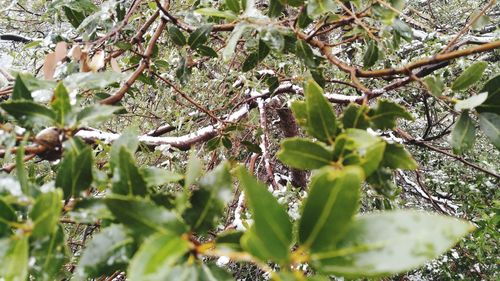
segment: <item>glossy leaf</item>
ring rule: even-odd
[[[16,78],[12,94],[12,100],[33,100],[32,95],[31,97],[31,92],[27,87],[24,82],[21,75],[17,75]]]
[[[7,281],[23,281],[27,280],[28,276],[28,266],[29,252],[28,237],[13,237],[0,240],[0,277]]]
[[[149,187],[160,186],[170,183],[178,182],[184,178],[184,176],[180,174],[160,168],[152,167],[146,167],[140,169],[140,173],[141,173],[144,180]]]
[[[11,235],[10,223],[15,222],[17,220],[15,212],[11,205],[6,202],[0,197],[0,238]]]
[[[314,80],[310,79],[306,84],[304,89],[304,93],[306,101],[308,123],[307,128],[310,135],[322,141],[332,143],[337,133],[338,126],[334,110],[324,95],[322,89]]]
[[[241,1],[239,0],[225,0],[225,4],[227,8],[236,14],[239,14],[241,11],[242,6],[241,5]]]
[[[63,80],[64,84],[67,88],[74,89],[78,88],[89,89],[101,89],[113,84],[118,83],[125,79],[128,76],[124,73],[120,73],[113,71],[106,71],[104,72],[97,72],[99,73],[87,72],[85,73],[81,72],[69,75]]]
[[[344,276],[348,278],[375,277],[389,276],[416,268],[437,257],[449,249],[462,237],[475,228],[470,223],[449,217],[421,212],[411,211],[396,211],[373,214],[367,214],[357,217],[348,232],[338,244],[336,249],[311,256],[316,269],[322,273]]]
[[[418,168],[418,165],[411,155],[408,151],[406,151],[403,145],[395,143],[388,143],[385,149],[384,154],[381,165],[387,167],[394,169],[414,170]]]
[[[488,92],[488,97],[485,102],[475,109],[479,112],[489,112],[494,113],[500,115],[500,74],[488,80],[485,84],[480,92]]]
[[[85,125],[89,125],[105,121],[113,116],[114,113],[118,111],[124,109],[119,106],[115,106],[95,104],[84,108],[78,112],[76,119],[80,124]]]
[[[50,235],[54,233],[56,229],[60,214],[62,210],[62,191],[58,189],[56,190],[40,194],[36,200],[34,205],[30,213],[30,216],[33,222],[32,236],[36,238],[41,238]]]
[[[110,170],[113,171],[115,166],[119,165],[120,161],[120,152],[123,146],[131,153],[135,153],[138,147],[139,143],[137,136],[134,129],[126,129],[117,140],[114,141],[110,152]]]
[[[317,169],[331,164],[333,157],[332,152],[320,144],[307,139],[299,138],[290,138],[283,141],[281,145],[281,149],[277,155],[279,160],[285,164],[297,169]]]
[[[191,33],[191,34],[188,39],[188,43],[189,45],[193,50],[197,48],[207,42],[208,38],[208,36],[212,30],[212,26],[210,25],[205,25],[201,27],[200,27]]]
[[[467,110],[460,115],[452,130],[451,137],[451,143],[453,150],[454,154],[461,154],[468,150],[473,146],[475,139],[475,127],[470,117],[469,116]]]
[[[133,156],[127,149],[128,148],[122,146],[119,152],[118,164],[115,167],[113,172],[112,187],[113,193],[124,195],[132,195],[145,196],[147,193],[147,187],[146,183],[141,174]]]
[[[440,78],[440,77],[433,76],[429,76],[425,78],[424,77],[423,81],[427,87],[429,91],[433,96],[438,97],[442,96],[442,92],[443,92],[445,86],[443,82]]]
[[[173,43],[177,44],[175,45],[184,46],[186,43],[186,39],[180,29],[175,26],[171,26],[168,28],[168,32],[171,39]]]
[[[69,123],[69,115],[71,112],[72,107],[70,101],[69,94],[64,85],[60,81],[54,91],[54,95],[51,104],[52,109],[56,112],[56,120],[59,124],[64,126]]]
[[[127,271],[127,278],[132,281],[142,281],[167,280],[166,276],[170,271],[174,265],[180,262],[182,257],[189,251],[189,245],[186,240],[181,239],[179,236],[165,233],[158,233],[148,238],[143,244],[134,256]]]
[[[182,233],[185,229],[185,227],[174,213],[166,209],[161,207],[146,199],[134,197],[116,196],[105,198],[106,205],[116,219],[121,223],[128,227],[135,232],[146,236],[155,232],[166,233]]]
[[[477,95],[472,96],[464,100],[458,101],[455,105],[455,110],[458,111],[474,109],[476,107],[481,105],[486,100],[488,96],[488,92],[484,92]]]
[[[238,173],[240,183],[245,193],[249,208],[251,210],[254,221],[252,228],[253,232],[246,233],[242,241],[250,242],[243,244],[244,248],[251,251],[264,261],[271,260],[282,263],[287,262],[289,258],[292,239],[292,224],[284,207],[280,205],[270,192],[267,191],[267,187],[258,181],[247,172],[245,168],[240,167]],[[258,249],[266,248],[264,254],[260,251],[256,253],[254,249],[256,245]]]
[[[488,112],[484,112],[479,115],[479,122],[481,129],[495,147],[500,150],[500,116],[497,114],[492,113]]]
[[[304,63],[307,67],[312,68],[316,68],[317,64],[314,58],[314,55],[312,50],[308,43],[302,40],[297,40],[296,45],[296,54]]]
[[[367,115],[369,108],[364,105],[360,106],[353,103],[351,103],[344,111],[342,119],[343,126],[345,129],[350,128],[367,129],[370,125],[370,121]]]
[[[225,62],[228,62],[232,57],[235,51],[235,49],[240,38],[248,27],[247,24],[243,23],[238,23],[233,30],[227,41],[226,45],[222,52],[222,57]]]
[[[313,177],[309,190],[308,196],[305,202],[299,225],[299,229],[298,238],[300,245],[308,249],[312,252],[317,252],[334,247],[336,242],[346,233],[354,215],[358,210],[361,184],[364,177],[363,171],[357,167],[347,167],[341,170],[336,170],[332,168],[324,168]]]
[[[487,68],[488,64],[487,62],[477,62],[469,67],[453,82],[452,86],[452,90],[457,91],[466,89],[476,82],[481,78],[484,71]]]
[[[337,5],[336,5],[334,0],[311,0],[309,1],[308,2],[307,9],[307,13],[309,17],[314,18],[320,15],[330,11],[334,11],[335,10]]]
[[[56,117],[55,113],[51,110],[37,103],[31,101],[21,100],[13,100],[0,104],[0,107],[16,119],[22,122],[30,120],[36,123],[51,123],[55,121]]]
[[[366,51],[363,58],[363,64],[365,68],[368,68],[374,65],[378,61],[379,57],[379,50],[377,45],[377,41],[372,40],[368,42]]]
[[[93,156],[91,147],[86,146],[82,141],[76,138],[67,141],[64,146],[65,148],[64,156],[58,171],[56,178],[56,187],[62,188],[64,192],[64,198],[68,199],[72,197],[79,197],[81,192],[90,187],[93,180],[92,168],[93,164]]]
[[[390,101],[386,100],[379,100],[376,107],[370,111],[369,116],[374,128],[383,130],[395,128],[396,122],[398,118],[409,120],[413,120],[412,115],[408,113],[404,107],[400,105]]]

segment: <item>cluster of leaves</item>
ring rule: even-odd
[[[100,223],[101,230],[88,244],[79,260],[75,273],[78,278],[93,278],[125,270],[130,280],[164,280],[172,278],[187,280],[223,280],[231,277],[222,269],[202,263],[202,257],[228,256],[237,261],[252,261],[266,269],[269,261],[279,264],[282,270],[274,277],[278,280],[300,280],[306,278],[300,271],[293,271],[293,265],[308,263],[320,274],[354,277],[391,275],[414,268],[441,254],[473,228],[469,223],[446,217],[411,211],[399,211],[357,216],[361,184],[383,169],[415,168],[415,162],[401,145],[390,144],[357,128],[365,122],[382,129],[393,127],[397,117],[410,117],[401,107],[382,100],[376,108],[369,109],[363,106],[352,106],[339,123],[320,88],[312,79],[305,87],[306,101],[294,104],[295,113],[309,134],[320,140],[322,144],[305,139],[291,139],[284,141],[279,157],[284,162],[296,168],[315,169],[300,218],[294,225],[285,209],[269,191],[242,167],[231,168],[230,163],[223,163],[202,177],[203,170],[200,161],[192,156],[184,176],[151,166],[139,168],[132,154],[138,149],[138,141],[133,133],[123,134],[111,147],[107,173],[95,168],[92,149],[76,137],[71,137],[64,142],[64,155],[55,179],[41,187],[29,179],[22,163],[23,150],[17,152],[17,178],[11,180],[20,186],[21,192],[3,185],[0,198],[1,212],[2,276],[7,280],[24,280],[29,275],[47,281],[64,274],[62,267],[68,260],[65,236],[61,222],[69,218],[81,223]],[[223,231],[214,239],[203,239],[209,231],[216,229],[231,195],[232,173],[236,174],[246,195],[253,222],[246,231]],[[58,124],[67,124],[63,121],[71,109],[64,86],[60,83],[55,90],[52,104]],[[102,196],[89,198],[83,195],[94,184],[105,189]],[[71,199],[76,200],[76,204],[69,204]]]

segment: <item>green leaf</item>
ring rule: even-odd
[[[240,38],[247,28],[249,26],[245,23],[239,22],[234,28],[231,34],[228,39],[225,47],[222,52],[222,57],[224,62],[228,62],[232,57],[234,53],[235,49]]]
[[[86,146],[82,141],[77,138],[72,138],[65,143],[64,156],[56,176],[56,187],[62,188],[64,192],[64,198],[68,199],[72,197],[80,197],[80,193],[90,187],[93,180],[92,168],[93,166],[93,155],[91,147]]]
[[[183,46],[186,45],[186,38],[180,29],[173,25],[168,28],[168,34],[170,37],[173,43],[179,46]]]
[[[452,90],[457,91],[466,89],[476,82],[482,77],[483,73],[487,67],[489,63],[481,61],[483,62],[478,62],[474,64],[469,67],[453,82],[452,86]]]
[[[307,128],[310,135],[324,142],[333,143],[334,140],[337,133],[338,126],[334,110],[324,95],[321,87],[313,80],[309,79],[305,86],[304,93],[306,102],[308,123]]]
[[[316,254],[311,256],[315,269],[324,274],[332,274],[349,278],[374,277],[390,276],[416,268],[437,257],[451,248],[461,238],[474,229],[473,225],[468,222],[449,217],[421,212],[411,211],[395,211],[362,215],[356,218],[349,231],[337,245],[336,249]]]
[[[308,249],[312,252],[319,252],[329,248],[333,248],[338,240],[346,233],[354,215],[358,210],[361,184],[364,178],[364,172],[358,167],[352,166],[340,170],[336,170],[330,167],[320,170],[312,179],[308,194],[299,224],[298,238],[300,245]]]
[[[126,147],[122,146],[119,152],[119,162],[115,167],[113,171],[112,188],[113,193],[124,195],[132,195],[145,196],[147,193],[147,186],[145,181],[140,173],[133,156],[127,149]]]
[[[240,0],[225,0],[226,7],[230,10],[236,14],[239,14],[241,12],[242,8],[240,2]]]
[[[500,116],[497,114],[492,113],[488,112],[484,112],[479,115],[479,123],[481,128],[485,135],[489,138],[491,142],[496,148],[500,150]]]
[[[166,209],[161,207],[146,199],[133,197],[115,195],[107,198],[105,200],[106,205],[111,212],[118,221],[128,227],[134,232],[146,236],[155,232],[166,233],[175,233],[180,234],[184,232],[185,227],[174,213]]]
[[[263,261],[272,260],[281,263],[286,263],[289,259],[290,251],[292,240],[292,224],[284,207],[279,204],[264,184],[260,183],[241,166],[238,172],[240,183],[245,192],[246,198],[254,220],[252,231],[244,235],[243,241],[247,241],[242,245],[245,249],[250,251]],[[265,248],[265,253],[253,250],[256,244],[258,249]]]
[[[397,187],[394,182],[393,177],[393,172],[390,168],[384,167],[380,167],[365,180],[369,183],[378,193],[383,195],[388,198],[392,198],[396,195]]]
[[[291,105],[291,109],[295,118],[296,118],[298,124],[303,127],[307,128],[308,121],[307,110],[307,106],[305,102],[301,101],[294,101]]]
[[[302,5],[303,3],[304,5],[304,0],[279,0],[281,4],[285,5],[289,5],[293,7],[298,7]]]
[[[114,113],[118,111],[123,109],[123,107],[97,104],[95,104],[90,106],[86,107],[79,111],[76,118],[78,123],[84,125],[89,125],[99,123],[105,121],[113,116]]]
[[[215,8],[210,8],[206,7],[208,8],[200,8],[195,10],[194,12],[199,14],[202,15],[212,17],[224,18],[229,20],[233,20],[237,18],[237,15],[235,14],[231,11],[221,11]]]
[[[455,154],[461,154],[468,150],[473,146],[475,139],[475,128],[473,123],[471,119],[468,114],[468,111],[463,111],[458,120],[455,124],[452,130],[451,137],[451,145]]]
[[[16,119],[21,122],[29,120],[38,123],[51,123],[56,120],[56,116],[54,112],[46,107],[39,104],[31,101],[21,100],[12,100],[7,102],[0,104],[0,107]]]
[[[242,70],[243,72],[247,72],[251,70],[257,66],[259,61],[259,56],[258,52],[253,52],[246,58],[242,66]]]
[[[184,220],[191,226],[191,230],[197,233],[204,233],[215,228],[218,220],[223,216],[225,206],[230,200],[232,182],[228,163],[223,163],[200,179],[200,188],[194,191],[191,196],[190,201],[191,206],[184,211],[183,216]]]
[[[24,82],[21,76],[22,75],[17,75],[16,78],[13,90],[12,96],[12,100],[33,100],[32,95],[31,97],[31,92],[27,87]]]
[[[51,102],[51,108],[55,111],[56,115],[56,121],[62,126],[69,124],[69,117],[72,108],[70,102],[69,94],[66,89],[62,82],[59,82],[54,92],[54,96]]]
[[[8,236],[12,233],[10,225],[10,223],[18,221],[17,220],[16,214],[15,212],[11,205],[7,203],[4,199],[0,197],[0,238],[3,237]]]
[[[213,49],[207,46],[202,45],[197,48],[197,51],[200,55],[208,57],[217,58],[218,56],[217,52]]]
[[[360,106],[356,104],[352,103],[344,110],[342,121],[344,129],[350,128],[367,129],[370,125],[370,121],[367,115],[369,108],[365,105]]]
[[[387,143],[381,165],[387,167],[394,169],[414,170],[418,168],[418,165],[411,155],[408,151],[406,151],[403,145],[395,143],[391,144],[392,143]]]
[[[58,189],[56,190],[40,194],[36,200],[34,205],[30,213],[30,216],[33,222],[32,236],[36,238],[41,238],[53,234],[56,229],[59,220],[63,205],[62,204],[62,191]]]
[[[500,74],[488,80],[485,84],[480,92],[488,92],[488,99],[475,109],[480,113],[485,112],[489,112],[494,113],[500,115]]]
[[[64,237],[64,231],[60,225],[55,232],[49,236],[38,239],[32,243],[31,255],[34,259],[35,264],[30,266],[30,273],[34,278],[34,280],[43,280],[48,281],[57,280],[61,280],[62,278],[61,274],[62,268],[67,260],[67,250]]]
[[[307,67],[312,68],[316,68],[317,64],[314,58],[314,56],[313,52],[308,43],[302,40],[297,40],[296,45],[296,54],[304,63]]]
[[[187,241],[182,239],[176,235],[162,233],[158,233],[148,238],[143,244],[134,256],[127,271],[127,278],[132,281],[139,281],[170,280],[165,278],[175,264],[180,263],[182,258],[189,250],[189,245]]]
[[[284,8],[284,7],[280,2],[279,0],[270,0],[268,14],[271,17],[279,17],[281,14]]]
[[[320,144],[304,138],[290,138],[283,141],[281,145],[281,149],[277,155],[278,159],[288,166],[299,169],[309,169],[307,170],[317,169],[331,164],[333,157],[332,152]]]
[[[376,41],[372,40],[370,40],[367,45],[367,49],[364,55],[363,60],[363,64],[365,68],[368,68],[373,66],[378,61],[379,57],[379,51],[378,46]]]
[[[110,275],[117,270],[124,271],[132,255],[135,250],[134,239],[127,234],[127,229],[121,225],[114,224],[105,228],[99,233],[94,235],[91,241],[87,244],[79,261],[76,272],[76,275],[83,279],[92,278],[96,278],[103,275]]]
[[[396,122],[398,118],[402,118],[408,120],[413,120],[412,115],[406,111],[406,109],[402,106],[393,102],[386,100],[379,100],[376,107],[370,111],[369,115],[374,129],[382,129],[380,130],[392,129],[396,126]]]
[[[126,129],[118,139],[114,141],[110,151],[110,170],[113,171],[115,166],[119,165],[120,159],[119,160],[121,148],[124,147],[131,153],[135,153],[138,147],[139,142],[135,130],[130,128],[131,129]]]
[[[190,47],[194,50],[205,43],[208,39],[208,35],[209,35],[212,29],[212,25],[205,25],[200,27],[191,33],[188,39],[188,43]]]
[[[185,177],[185,181],[184,185],[187,189],[189,187],[196,182],[196,181],[201,175],[203,171],[203,163],[196,155],[194,151],[191,154],[187,164],[186,172]]]
[[[184,176],[175,172],[169,171],[161,168],[151,167],[147,167],[139,169],[142,176],[148,187],[152,187],[165,185],[169,183],[173,183],[178,182],[184,178]]]
[[[8,239],[4,239],[0,240],[0,275],[3,280],[10,281],[23,281],[27,280],[28,276],[28,264],[29,252],[28,237],[14,237],[14,236]]]
[[[478,106],[485,102],[488,96],[488,92],[484,92],[477,95],[472,96],[464,100],[458,101],[455,105],[455,110],[458,111],[468,110],[473,109]]]
[[[334,11],[337,7],[336,3],[332,0],[309,0],[308,2],[307,9],[307,13],[309,17],[314,18],[327,12]]]
[[[429,76],[423,79],[423,80],[429,91],[434,97],[438,97],[442,96],[442,93],[444,89],[444,82],[439,78],[441,77],[433,76]]]

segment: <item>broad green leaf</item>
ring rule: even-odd
[[[30,217],[33,222],[32,236],[36,238],[41,238],[53,234],[55,231],[59,220],[63,205],[62,204],[62,194],[61,190],[57,189],[56,190],[40,194],[36,200],[34,205],[30,213]]]
[[[429,76],[423,79],[423,80],[429,91],[434,97],[438,97],[442,96],[442,92],[443,92],[445,86],[443,81],[442,81],[440,77],[434,76]]]
[[[283,141],[281,145],[281,149],[277,155],[278,159],[285,164],[297,169],[308,169],[310,170],[320,168],[331,164],[333,157],[332,152],[320,144],[304,138],[290,138]]]
[[[113,193],[124,195],[132,195],[145,196],[147,193],[147,187],[146,183],[141,174],[133,156],[127,149],[127,148],[122,145],[118,155],[118,162],[115,166],[113,171],[112,188]]]
[[[118,111],[124,109],[119,106],[102,105],[98,104],[95,104],[90,106],[86,107],[79,111],[76,118],[78,123],[82,125],[89,125],[102,122],[112,117],[114,113]]]
[[[199,184],[200,188],[194,191],[190,198],[190,204],[191,206],[184,211],[183,216],[184,220],[191,226],[191,230],[197,233],[204,233],[215,228],[217,222],[223,215],[225,206],[229,201],[231,197],[231,190],[232,182],[228,163],[223,163],[200,179]]]
[[[367,45],[367,49],[364,55],[363,60],[363,64],[365,68],[368,68],[374,65],[378,61],[379,57],[379,51],[378,46],[376,41],[372,40],[370,40]]]
[[[333,11],[335,10],[337,6],[334,0],[309,0],[308,3],[307,8],[307,12],[308,16],[312,18],[316,18],[318,16],[327,12]]]
[[[394,169],[414,170],[418,168],[418,165],[411,155],[404,147],[403,145],[395,143],[391,144],[392,143],[387,143],[381,165],[387,167]]]
[[[0,197],[0,238],[7,236],[8,236],[12,233],[10,225],[10,223],[18,221],[14,210],[11,205],[7,203],[4,199]]]
[[[175,172],[174,172],[160,168],[152,167],[147,167],[139,169],[142,176],[148,187],[161,186],[170,183],[178,182],[184,178],[184,176]]]
[[[359,105],[352,103],[344,110],[342,121],[344,129],[351,128],[366,129],[370,126],[369,119],[367,116],[369,109],[366,105],[359,106]]]
[[[360,164],[364,171],[366,176],[371,175],[379,166],[384,156],[385,148],[387,143],[383,141],[380,141],[375,144],[364,148],[359,148],[358,151],[359,155],[362,157]]]
[[[218,56],[217,52],[213,49],[207,46],[201,45],[203,46],[199,46],[196,51],[201,55],[204,56],[208,57],[217,58]]]
[[[469,67],[453,82],[452,86],[452,90],[457,91],[466,89],[479,80],[482,76],[485,69],[487,68],[488,64],[487,62],[481,61],[483,62],[478,62],[474,64]]]
[[[284,7],[280,2],[279,0],[270,0],[268,12],[268,15],[271,17],[279,17],[281,14],[284,8]]]
[[[303,127],[307,127],[308,121],[307,110],[307,106],[305,102],[301,101],[294,101],[291,105],[291,109],[295,118],[296,118],[298,124]]]
[[[165,280],[188,281],[225,281],[234,280],[231,275],[223,269],[216,266],[215,265],[209,266],[201,262],[197,262],[193,264],[185,264],[177,265],[167,269],[162,269],[160,274],[155,274],[154,280]]]
[[[304,5],[304,0],[279,0],[281,4],[285,5],[289,5],[293,7],[298,7],[302,5],[303,3]]]
[[[19,182],[21,189],[22,193],[25,195],[31,195],[32,191],[30,183],[28,179],[28,173],[25,164],[24,159],[25,155],[26,135],[25,138],[20,144],[16,153],[15,160],[16,158],[16,165],[17,179]]]
[[[485,84],[480,92],[488,92],[488,99],[475,109],[479,112],[489,112],[494,113],[500,115],[500,74],[488,80]]]
[[[464,100],[458,101],[455,105],[455,110],[458,111],[468,110],[473,109],[478,106],[485,102],[488,96],[488,92],[484,92],[477,95],[472,96]]]
[[[68,259],[68,253],[65,242],[64,235],[64,231],[60,225],[55,232],[49,236],[44,237],[32,242],[32,247],[30,255],[34,257],[35,264],[30,266],[30,273],[34,278],[34,280],[40,280],[49,281],[62,279],[62,269],[65,263]]]
[[[180,238],[179,236],[165,233],[158,233],[148,238],[143,244],[134,256],[127,271],[127,278],[132,281],[145,281],[168,280],[166,277],[174,265],[180,263],[183,257],[189,250],[189,245],[187,241]]]
[[[91,147],[86,146],[82,141],[76,138],[73,138],[64,144],[65,149],[63,157],[64,156],[56,176],[56,187],[62,188],[64,192],[64,198],[68,199],[72,197],[79,197],[81,192],[89,188],[93,180],[92,168],[93,166],[93,155]]]
[[[479,115],[479,122],[481,129],[495,147],[500,150],[500,116],[497,114],[492,113],[488,112],[484,112]]]
[[[455,124],[452,130],[451,137],[451,145],[455,154],[461,154],[468,150],[473,146],[475,139],[475,128],[474,124],[468,114],[468,110],[461,113],[459,118]]]
[[[69,124],[69,116],[72,108],[70,102],[69,94],[66,89],[62,82],[59,82],[55,90],[54,91],[54,95],[51,104],[52,109],[56,112],[56,121],[62,126]]]
[[[0,104],[0,107],[20,122],[24,122],[28,120],[32,121],[36,123],[53,123],[56,119],[56,115],[53,111],[48,108],[37,103],[31,101],[21,100],[13,100]]]
[[[290,250],[292,241],[292,224],[284,207],[279,204],[276,198],[269,192],[264,184],[260,183],[242,167],[240,167],[238,173],[240,183],[245,193],[249,209],[251,210],[254,223],[252,227],[252,233],[245,234],[243,241],[250,239],[250,244],[243,245],[246,250],[253,249],[256,243],[258,249],[265,248],[266,252],[263,254],[259,251],[256,256],[264,261],[271,260],[281,263],[285,263],[289,261]]]
[[[106,205],[117,220],[119,222],[131,229],[132,231],[145,236],[156,232],[165,233],[183,233],[185,227],[174,213],[166,209],[155,204],[147,199],[141,198],[116,195],[105,199]]]
[[[216,249],[223,251],[227,251],[231,252],[233,251],[238,252],[242,252],[243,250],[241,246],[241,239],[245,232],[241,231],[238,231],[229,229],[219,233],[218,234],[215,240],[215,245]]]
[[[242,70],[243,72],[247,72],[251,70],[257,66],[259,61],[259,59],[258,61],[259,56],[258,52],[253,52],[246,58],[242,66]]]
[[[315,269],[324,274],[332,274],[349,278],[376,277],[389,276],[417,268],[447,251],[461,238],[474,229],[473,225],[467,222],[450,217],[414,211],[402,211],[395,211],[361,215],[355,219],[349,231],[337,245],[336,249],[315,254],[311,256]]]
[[[309,44],[302,40],[297,40],[296,45],[296,50],[295,54],[302,60],[307,67],[312,68],[316,68],[317,66],[312,49],[310,48]]]
[[[186,172],[185,177],[185,181],[184,185],[187,189],[189,187],[196,182],[196,181],[201,175],[203,171],[203,162],[196,155],[193,150],[191,154],[187,164]]]
[[[406,111],[406,109],[402,106],[393,102],[386,100],[379,100],[376,107],[370,111],[369,115],[374,129],[379,129],[383,130],[395,128],[396,122],[398,118],[402,118],[408,120],[413,120],[412,115]]]
[[[186,39],[181,30],[175,26],[174,27],[173,25],[168,28],[168,32],[172,42],[179,46],[183,46],[187,43],[186,40]]]
[[[389,168],[385,167],[381,167],[369,176],[368,176],[366,180],[378,193],[383,195],[388,198],[392,198],[396,195],[397,187],[394,182],[393,177],[393,171]]]
[[[225,47],[222,52],[222,57],[224,62],[228,62],[232,57],[234,53],[235,49],[240,38],[247,28],[249,26],[245,23],[240,22],[236,25],[232,32],[227,40],[226,46]]]
[[[109,275],[118,270],[124,271],[135,250],[134,240],[128,233],[127,229],[121,225],[114,224],[105,228],[100,232],[94,235],[85,248],[77,266],[76,275],[82,278],[96,278],[103,275]]]
[[[240,13],[242,9],[241,2],[240,0],[225,0],[225,4],[227,8],[236,14],[238,14]]]
[[[14,85],[12,96],[12,100],[33,100],[32,95],[31,97],[31,92],[27,87],[24,82],[21,75],[17,75],[16,78]]]
[[[208,36],[212,30],[212,26],[210,25],[205,25],[200,27],[191,33],[188,39],[188,43],[191,48],[193,50],[202,45],[208,40]]]
[[[3,280],[8,281],[23,281],[27,280],[28,276],[28,266],[29,252],[28,237],[23,237],[11,236],[13,237],[0,240],[0,276]]]
[[[333,143],[334,140],[337,133],[338,126],[334,110],[324,95],[321,87],[313,80],[309,79],[305,86],[304,93],[307,107],[308,129],[308,133],[312,136],[324,142]]]
[[[118,139],[114,141],[110,151],[110,170],[113,171],[115,166],[119,165],[120,159],[119,160],[121,148],[124,147],[132,154],[138,149],[139,142],[135,130],[131,128],[128,129],[126,129]]]
[[[334,247],[336,242],[346,233],[354,215],[358,210],[361,184],[364,178],[364,172],[358,167],[352,166],[337,170],[329,167],[321,170],[314,176],[311,182],[308,196],[304,204],[304,208],[302,214],[299,224],[298,238],[300,245],[313,252],[320,252]]]
[[[224,18],[229,20],[233,20],[237,18],[237,15],[235,14],[231,11],[222,11],[215,8],[198,8],[200,9],[196,9],[194,12],[204,16],[215,17]]]

